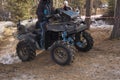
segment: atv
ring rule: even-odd
[[[72,63],[74,59],[75,50],[86,52],[93,48],[93,39],[89,33],[85,31],[88,29],[88,28],[85,23],[79,16],[76,12],[70,10],[68,11],[60,10],[60,9],[56,11],[57,13],[58,14],[54,15],[54,21],[51,20],[51,23],[49,20],[46,26],[45,39],[45,49],[43,50],[49,50],[51,54],[53,61],[60,65],[65,66],[63,65],[68,65]],[[21,24],[19,20],[18,29],[18,36],[19,42],[16,49],[18,57],[24,62],[32,60],[36,57],[36,50],[41,50],[40,45],[40,29],[36,29],[32,31],[31,31],[24,26],[22,25]],[[47,17],[52,20],[53,16],[51,17]],[[56,17],[57,20],[55,20]]]

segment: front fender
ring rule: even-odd
[[[35,40],[36,35],[31,33],[28,33],[24,34],[17,34],[17,36],[16,36],[18,40]]]

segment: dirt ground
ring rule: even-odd
[[[36,57],[34,61],[29,62],[21,63],[23,62],[12,64],[0,64],[0,80],[120,80],[120,40],[109,40],[108,37],[110,36],[111,30],[107,29],[94,29],[90,30],[91,33],[94,38],[94,42],[95,42],[94,46],[92,50],[86,53],[80,52],[76,54],[76,57],[75,62],[68,66],[60,66],[56,64],[52,61],[49,53],[47,52],[43,52]],[[6,41],[0,42],[5,44],[0,45],[0,49],[2,50],[4,45],[8,44],[10,42],[5,43],[4,42]],[[3,54],[2,52],[1,54]]]

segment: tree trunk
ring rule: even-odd
[[[97,7],[95,7],[94,10],[94,15],[98,14],[97,13]]]
[[[115,39],[120,38],[120,5],[119,7],[120,3],[120,0],[116,0],[115,15],[114,22],[115,20],[113,30],[111,36],[110,37],[111,39]]]
[[[90,20],[91,14],[91,9],[92,5],[91,7],[92,0],[86,0],[86,23],[89,29],[90,28],[91,18]]]

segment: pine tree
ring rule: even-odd
[[[111,35],[110,38],[113,39],[120,39],[120,5],[119,7],[120,3],[120,0],[116,0],[115,14],[114,18],[115,16],[114,22],[115,20],[113,30]]]
[[[115,0],[109,0],[108,3],[109,3],[108,14],[109,17],[113,17],[114,15],[115,2]]]
[[[17,21],[18,19],[22,19],[21,20],[29,18],[31,16],[31,12],[32,4],[33,0],[8,0],[8,4],[7,7],[10,11],[12,15],[12,19],[13,21]]]

